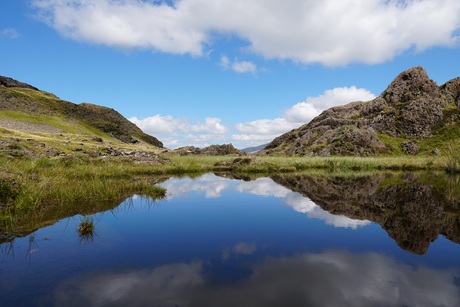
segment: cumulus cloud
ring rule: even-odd
[[[40,18],[63,35],[77,40],[124,48],[147,48],[169,53],[199,56],[205,54],[205,48],[218,43],[221,34],[230,34],[239,37],[243,48],[266,58],[286,59],[304,63],[319,63],[329,66],[340,66],[355,62],[368,63],[382,63],[407,50],[413,49],[420,51],[436,46],[453,46],[459,42],[460,14],[460,2],[456,0],[371,0],[358,2],[354,0],[291,0],[287,2],[272,0],[223,0],[219,1],[197,0],[161,1],[133,0],[31,0]],[[243,62],[236,64],[235,69],[252,70],[252,66]]]
[[[238,133],[233,133],[230,137],[232,141],[249,145],[257,145],[269,142],[281,134],[298,127],[308,122],[325,110],[331,107],[345,104],[354,101],[367,101],[375,98],[375,95],[365,89],[352,86],[350,87],[339,87],[331,90],[327,90],[321,95],[314,97],[309,97],[304,101],[296,104],[285,110],[281,117],[273,119],[262,119],[236,124],[234,127]],[[176,118],[170,115],[158,115],[142,118],[132,117],[128,119],[135,124],[146,133],[153,135],[162,141],[167,148],[175,148],[188,145],[192,145],[200,147],[205,147],[214,144],[228,143],[230,129],[223,124],[220,118],[211,117],[205,118],[203,122],[191,123],[187,118]],[[231,66],[230,60],[221,60],[222,65]]]
[[[230,60],[227,56],[222,56],[220,62],[221,67],[225,69],[230,69],[238,73],[256,73],[257,71],[257,66],[253,63],[249,61],[240,61],[236,60],[232,62]]]
[[[231,66],[231,62],[229,58],[226,56],[222,56],[220,62],[222,68],[227,69]]]
[[[194,144],[197,146],[207,146],[213,144],[217,141],[225,140],[225,135],[229,132],[228,128],[221,124],[221,119],[211,117],[205,118],[204,123],[200,122],[193,124],[184,118],[176,118],[170,115],[163,116],[158,114],[153,116],[141,119],[134,117],[129,118],[129,120],[138,126],[142,130],[147,133],[155,136],[161,140],[167,148],[174,148],[187,145]]]
[[[307,123],[317,116],[323,111],[331,107],[346,104],[355,101],[366,101],[374,99],[375,95],[365,89],[353,86],[349,87],[340,87],[325,91],[322,95],[315,97],[308,97],[304,102],[300,102],[294,105],[285,111],[282,117],[273,119],[264,119],[235,124],[235,129],[240,133],[232,135],[232,140],[241,141],[247,141],[256,144],[270,141],[281,134]]]
[[[232,70],[239,73],[255,73],[257,69],[256,65],[254,63],[247,61],[235,61],[232,65]]]

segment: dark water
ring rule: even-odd
[[[198,178],[169,179],[162,184],[168,191],[167,199],[155,202],[135,196],[112,210],[92,215],[96,231],[93,237],[81,238],[76,231],[82,217],[77,215],[0,245],[0,306],[460,306],[460,230],[458,180],[445,177],[430,182],[432,175],[384,175],[353,177],[309,176],[301,175],[239,180],[208,174]]]

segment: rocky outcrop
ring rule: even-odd
[[[113,109],[88,103],[83,103],[78,105],[78,109],[74,115],[89,123],[112,136],[125,143],[136,143],[138,142],[137,138],[145,142],[161,148],[163,147],[163,143],[156,138],[145,133],[133,123],[124,118],[120,113]]]
[[[7,87],[26,88],[35,90],[39,90],[38,89],[28,84],[21,82],[18,81],[8,77],[0,76],[0,86]]]
[[[379,136],[386,135],[391,138],[406,139],[400,146],[404,152],[415,155],[419,151],[413,146],[417,141],[432,137],[435,133],[441,131],[448,125],[459,124],[460,120],[460,78],[454,79],[439,87],[434,81],[429,78],[425,70],[421,67],[414,67],[401,73],[395,79],[381,95],[372,101],[364,102],[353,102],[343,106],[334,107],[323,112],[309,123],[280,136],[272,141],[264,150],[263,154],[318,155],[322,156],[337,155],[355,155],[364,156],[392,152],[395,148],[383,142]]]
[[[216,156],[231,155],[244,155],[247,154],[237,149],[231,144],[225,144],[221,145],[213,145],[203,148],[199,148],[192,146],[188,146],[179,148],[173,151],[181,156],[192,155]]]
[[[335,176],[315,178],[304,175],[278,176],[272,177],[274,181],[309,198],[323,209],[335,215],[343,215],[353,219],[370,220],[380,224],[385,231],[394,239],[401,248],[416,254],[425,254],[431,244],[441,234],[456,243],[460,243],[460,196],[455,188],[449,188],[449,179],[444,177],[432,178],[435,183],[443,182],[442,189],[436,184],[430,184],[420,180],[416,174],[405,174],[395,178],[396,175],[384,174],[373,176],[351,177],[341,177]]]

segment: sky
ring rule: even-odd
[[[206,147],[212,144],[232,144],[239,149],[268,143],[277,136],[307,123],[328,108],[354,101],[368,101],[379,95],[399,73],[413,66],[423,66],[431,78],[440,85],[460,75],[460,1],[455,0],[141,0],[0,0],[0,74],[32,85],[73,103],[89,102],[115,109],[147,133],[156,137],[171,149],[186,146]]]

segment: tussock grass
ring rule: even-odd
[[[460,173],[460,141],[450,141],[447,145],[445,150],[446,154],[446,156],[445,169],[447,173]]]
[[[93,234],[94,233],[95,225],[93,219],[89,217],[84,217],[80,222],[77,231],[80,235],[81,236],[88,236]]]
[[[18,206],[25,205],[29,203],[47,205],[61,205],[67,203],[78,203],[92,201],[117,199],[122,196],[135,194],[144,194],[154,198],[165,196],[165,191],[157,187],[146,177],[142,178],[135,176],[136,167],[131,167],[121,163],[107,163],[99,161],[93,162],[86,157],[81,157],[54,159],[42,159],[32,160],[23,168],[24,174],[21,178],[23,182],[23,190],[16,202]]]

